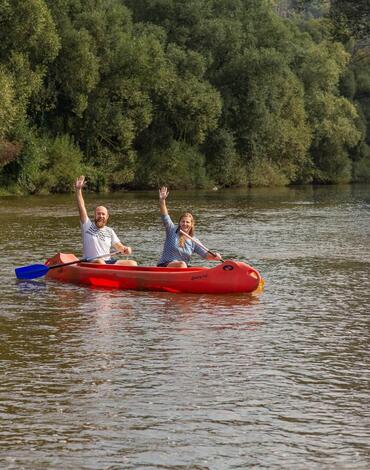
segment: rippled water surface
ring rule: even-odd
[[[224,257],[250,262],[265,278],[265,291],[259,295],[186,295],[165,293],[101,290],[40,280],[16,282],[13,268],[43,261],[59,251],[81,254],[79,226],[73,196],[13,198],[0,198],[1,292],[0,335],[0,468],[15,469],[266,469],[370,469],[370,307],[370,186],[365,186],[312,187],[270,190],[191,192],[170,192],[169,209],[175,220],[184,209],[191,209],[197,217],[197,235],[208,247],[221,252]],[[90,210],[99,202],[108,205],[112,213],[110,223],[125,243],[133,247],[136,259],[143,265],[156,263],[164,239],[158,216],[157,193],[151,192],[85,196]]]

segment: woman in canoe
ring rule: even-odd
[[[167,187],[162,187],[159,191],[159,203],[161,218],[166,231],[166,237],[162,254],[157,266],[162,267],[172,267],[187,268],[190,261],[191,255],[195,252],[204,259],[213,260],[222,260],[221,255],[217,253],[212,254],[197,243],[186,236],[187,235],[193,238],[195,225],[194,219],[191,213],[187,212],[183,213],[180,218],[177,227],[173,222],[169,216],[166,204],[166,199],[169,193]]]

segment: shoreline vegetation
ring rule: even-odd
[[[174,189],[246,187],[265,187],[312,184],[370,183],[370,6],[368,0],[246,0],[35,0],[0,0],[0,195],[71,193],[76,175],[86,174],[89,191],[137,190],[158,188],[164,184]]]

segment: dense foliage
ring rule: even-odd
[[[76,175],[82,172],[87,175],[91,189],[153,188],[165,183],[173,188],[182,187],[283,185],[301,183],[333,183],[370,180],[370,93],[369,8],[352,7],[354,2],[313,0],[43,0],[0,0],[0,187],[8,191],[30,193],[69,191]]]

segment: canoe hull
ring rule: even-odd
[[[261,281],[261,276],[254,268],[242,262],[228,260],[212,268],[202,267],[194,267],[185,269],[177,268],[143,267],[129,267],[117,265],[107,265],[92,263],[80,263],[48,270],[46,278],[53,280],[113,289],[162,291],[178,293],[218,294],[252,292],[257,289]],[[75,261],[78,259],[72,254],[59,253],[45,263],[49,266]]]

